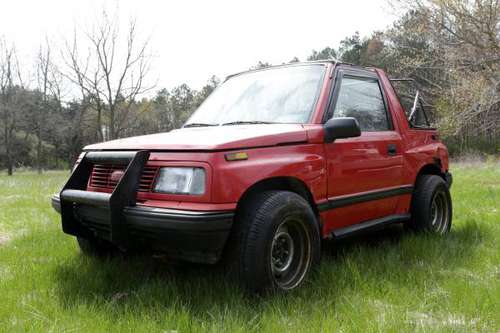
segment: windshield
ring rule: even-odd
[[[212,93],[209,97],[195,112],[187,122],[185,126],[203,126],[246,123],[303,123],[307,122],[318,97],[325,69],[324,65],[305,65],[276,68],[243,74],[230,78]]]

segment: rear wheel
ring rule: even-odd
[[[412,197],[411,212],[412,218],[410,222],[410,226],[413,230],[440,234],[444,234],[450,231],[452,219],[452,205],[451,198],[447,184],[441,177],[434,175],[422,175],[417,181],[415,190]]]
[[[102,257],[114,255],[114,254],[118,253],[118,249],[110,243],[104,240],[96,238],[87,238],[77,237],[77,241],[80,249],[83,254],[90,256]]]
[[[233,269],[237,271],[240,282],[249,289],[256,292],[288,291],[297,287],[304,281],[312,266],[319,260],[320,250],[320,241],[319,230],[315,216],[309,204],[300,196],[294,193],[285,191],[268,191],[249,200],[238,215],[227,251],[229,256],[233,258]]]

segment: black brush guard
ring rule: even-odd
[[[142,173],[149,156],[149,151],[127,152],[99,152],[86,152],[58,196],[53,196],[51,200],[53,208],[61,214],[63,231],[68,234],[85,238],[95,237],[105,239],[123,249],[134,248],[148,248],[165,253],[173,258],[195,262],[216,263],[220,258],[233,223],[234,211],[193,211],[136,205],[136,197]],[[112,193],[86,191],[94,164],[116,164],[127,165],[122,177],[118,182]]]
[[[148,151],[139,151],[135,152],[87,152],[83,157],[72,173],[69,179],[60,192],[60,205],[63,231],[68,234],[85,237],[91,236],[90,231],[81,224],[74,211],[75,205],[79,204],[104,208],[107,212],[110,231],[110,241],[117,245],[125,245],[129,243],[129,236],[123,212],[125,207],[132,207],[136,205],[136,197],[141,175],[150,155]],[[125,164],[127,166],[122,177],[117,184],[112,193],[92,192],[86,190],[87,186],[92,170],[94,164]]]

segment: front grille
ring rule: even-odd
[[[139,185],[139,191],[142,192],[151,192],[153,189],[155,179],[157,174],[159,170],[159,167],[155,166],[145,166],[143,170],[143,171]]]
[[[99,190],[99,189],[106,190],[114,190],[119,180],[120,179],[112,179],[112,174],[116,171],[120,171],[124,172],[127,166],[123,165],[101,164],[94,164],[91,175],[89,183],[89,187]],[[145,166],[140,180],[138,192],[151,192],[153,188],[156,175],[160,167],[154,166]]]

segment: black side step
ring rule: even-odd
[[[332,232],[333,239],[341,239],[350,236],[380,229],[388,225],[396,223],[404,222],[409,220],[411,216],[410,214],[398,214],[372,220],[349,226],[337,229]]]
[[[111,241],[116,244],[125,244],[128,239],[125,221],[123,214],[124,207],[129,206],[135,206],[136,202],[136,196],[143,169],[149,158],[149,151],[139,151],[137,152],[87,152],[75,169],[60,193],[61,214],[63,231],[66,233],[77,236],[90,236],[88,231],[77,219],[74,213],[74,208],[75,204],[85,204],[85,205],[106,207],[109,211],[109,221],[111,233]],[[128,164],[124,174],[111,194],[107,193],[93,192],[86,191],[87,186],[92,170],[93,164]]]

